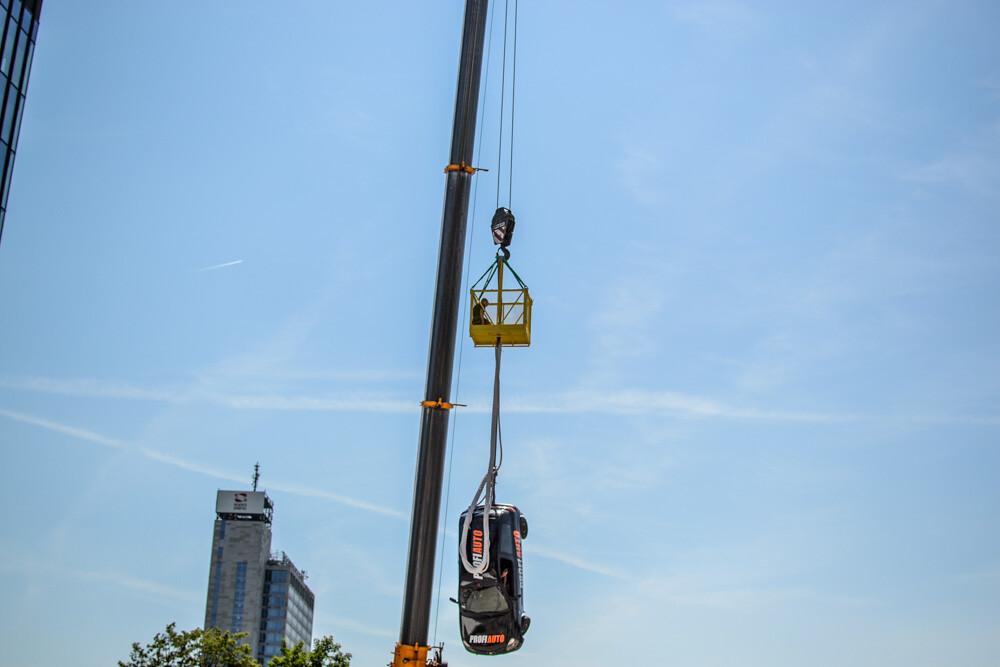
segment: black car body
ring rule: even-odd
[[[527,521],[514,505],[494,504],[489,515],[489,565],[482,574],[469,573],[459,559],[459,587],[458,596],[462,641],[468,651],[479,654],[499,654],[514,651],[521,647],[524,634],[530,622],[523,609],[523,569],[521,541],[527,535]],[[484,554],[483,505],[475,509],[464,548],[467,561],[478,566]],[[468,510],[460,518],[460,535]]]

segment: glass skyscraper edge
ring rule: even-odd
[[[0,196],[0,241],[2,236],[18,139],[39,23],[42,0],[0,0],[0,14],[2,21],[0,28],[0,99]]]

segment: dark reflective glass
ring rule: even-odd
[[[28,39],[27,44],[27,54],[25,60],[25,71],[21,87],[22,92],[26,91],[28,79],[30,75],[30,69],[33,56],[34,42]]]
[[[19,127],[24,107],[24,96],[21,94],[17,110],[16,117],[14,126],[11,137],[11,142],[10,144],[13,150],[16,150],[16,146],[19,134]]]
[[[17,33],[18,37],[15,49],[13,68],[10,75],[10,79],[13,84],[21,88],[21,78],[27,50],[28,41],[25,33],[19,30]]]
[[[7,22],[6,34],[4,38],[4,42],[2,56],[0,56],[0,72],[9,77],[10,68],[13,57],[13,51],[15,39],[17,32],[16,23],[12,20]]]
[[[474,613],[491,613],[507,611],[509,606],[505,598],[498,588],[492,586],[484,589],[470,591],[463,606],[465,610]]]
[[[11,88],[8,91],[6,103],[3,112],[2,128],[0,128],[0,135],[9,141],[10,133],[12,129],[17,107],[18,95],[16,89]]]

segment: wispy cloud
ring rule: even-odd
[[[287,484],[279,483],[275,484],[268,484],[268,488],[277,491],[314,498],[330,500],[345,505],[397,519],[408,519],[407,513],[402,512],[344,496],[313,488]]]
[[[756,17],[747,6],[741,3],[717,0],[705,2],[696,2],[674,3],[671,8],[674,18],[680,22],[692,24],[705,28],[717,28],[744,25],[756,21]]]
[[[323,627],[333,626],[347,629],[367,635],[390,638],[394,638],[398,636],[391,629],[382,628],[374,628],[360,623],[355,620],[347,618],[335,616],[324,616],[321,620]]]
[[[796,600],[813,600],[855,607],[875,604],[876,600],[872,597],[847,595],[817,590],[811,588],[791,586],[768,582],[742,581],[718,581],[714,583],[707,581],[686,581],[682,577],[637,580],[636,592],[638,596],[654,600],[658,603],[669,601],[684,605],[718,608],[745,611],[751,611],[767,605]]]
[[[167,602],[180,602],[187,608],[204,600],[204,592],[183,589],[158,582],[131,576],[119,572],[101,571],[81,571],[68,568],[56,562],[22,554],[15,554],[7,550],[0,559],[0,571],[22,575],[37,576],[50,580],[54,577],[62,577],[76,581],[85,580],[95,581],[147,597],[151,597]]]
[[[508,413],[589,414],[631,415],[648,417],[721,419],[793,422],[899,421],[917,423],[999,424],[1000,415],[903,414],[889,415],[842,414],[818,412],[802,412],[733,405],[712,398],[664,390],[627,389],[581,390],[530,395],[503,401],[503,410]],[[284,395],[277,393],[231,393],[196,389],[187,392],[139,387],[122,383],[85,380],[56,380],[44,378],[13,379],[0,377],[0,386],[24,390],[83,397],[159,401],[171,403],[204,403],[237,410],[363,412],[385,414],[419,414],[419,403],[370,392],[353,396],[326,396]],[[81,429],[1,410],[0,414],[105,445],[133,449],[141,448]],[[491,409],[488,397],[471,397],[462,409],[466,413],[486,413]],[[214,476],[237,480],[213,471],[202,471],[192,464],[164,460],[169,463]],[[145,454],[151,458],[164,455],[150,452]]]
[[[228,392],[197,387],[188,389],[172,388],[149,388],[123,382],[82,379],[57,379],[38,377],[16,377],[0,376],[0,385],[8,388],[50,394],[82,397],[150,401],[178,404],[200,403],[216,405],[241,410],[309,411],[331,411],[397,413],[417,413],[418,401],[405,401],[367,393],[358,393],[348,396],[312,396],[274,393]]]
[[[169,389],[150,389],[123,382],[85,379],[58,379],[34,376],[24,377],[0,376],[0,386],[12,389],[50,394],[94,398],[104,398],[138,400],[146,400],[179,403],[188,400],[185,392]]]
[[[204,272],[227,267],[239,264],[241,264],[244,260],[241,259],[216,265],[195,269],[194,272]]]
[[[214,478],[232,482],[245,483],[245,476],[236,475],[182,459],[139,445],[101,435],[88,430],[51,421],[0,408],[0,416],[36,426],[72,437],[101,445],[135,453],[155,461]],[[271,489],[295,495],[327,500],[362,510],[398,519],[405,519],[406,515],[400,511],[318,489],[279,483],[267,485]]]
[[[622,415],[670,416],[681,417],[714,417],[732,419],[817,422],[853,420],[855,416],[842,416],[818,413],[803,413],[736,407],[709,398],[682,394],[668,391],[621,390],[604,392],[592,391],[575,391],[515,400],[508,406],[508,410],[516,412],[559,413],[598,413]]]
[[[404,401],[372,396],[342,397],[268,394],[252,395],[242,395],[205,392],[200,395],[209,402],[235,409],[244,409],[290,411],[327,411],[393,413],[399,414],[416,413],[420,407],[417,401]]]
[[[598,563],[591,562],[584,558],[571,554],[531,543],[530,554],[561,562],[586,571],[614,578],[623,579],[630,579],[629,574],[619,569]]]
[[[93,580],[112,585],[138,594],[149,595],[166,600],[182,602],[185,606],[196,605],[204,599],[204,593],[200,591],[185,590],[156,582],[128,576],[113,572],[86,572],[76,575],[80,578]]]
[[[76,438],[119,449],[132,449],[127,443],[92,432],[85,429],[65,425],[0,408],[0,416],[37,426]]]
[[[994,156],[981,153],[967,152],[948,155],[930,163],[914,167],[903,175],[903,180],[919,183],[946,185],[953,185],[978,194],[995,197],[1000,195],[1000,162]]]
[[[665,203],[668,198],[665,184],[670,181],[664,175],[664,166],[659,155],[648,148],[633,148],[626,149],[625,154],[614,160],[614,168],[618,172],[619,178],[627,193],[640,204],[649,207],[657,207]]]

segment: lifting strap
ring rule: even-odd
[[[501,345],[498,337],[495,347],[496,368],[495,372],[491,426],[489,467],[468,509],[462,527],[460,542],[460,557],[463,566],[468,573],[475,575],[482,575],[489,568],[490,540],[489,520],[491,509],[494,503],[495,485],[498,469],[496,465],[497,444],[499,429],[500,395],[500,375]],[[484,506],[483,519],[483,559],[477,568],[469,561],[466,552],[469,532],[475,510],[479,503],[480,497],[484,490],[483,502]]]
[[[527,286],[520,278],[507,259],[499,251],[494,261],[472,286],[473,291],[479,287],[480,283],[483,283],[482,289],[483,293],[489,286],[497,272],[502,261],[507,270],[512,274],[522,290],[526,290]]]

